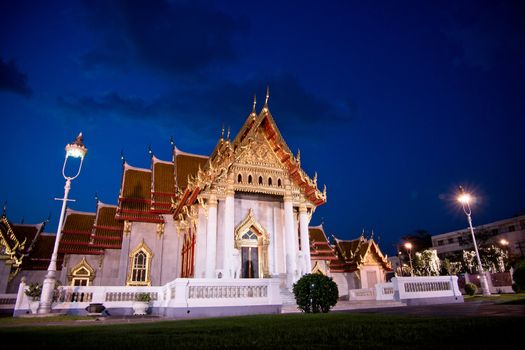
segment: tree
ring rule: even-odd
[[[413,267],[415,275],[424,276],[439,276],[441,268],[441,263],[436,250],[432,249],[427,249],[420,252],[417,252],[413,260]]]

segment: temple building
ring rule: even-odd
[[[322,226],[308,227],[316,208],[327,201],[326,186],[320,191],[316,175],[310,177],[301,167],[300,153],[292,154],[268,109],[268,93],[262,110],[257,114],[255,102],[243,126],[233,139],[223,131],[211,155],[198,155],[181,151],[172,141],[172,160],[160,160],[151,152],[150,168],[137,168],[124,161],[118,203],[114,206],[97,201],[95,213],[67,209],[58,252],[59,282],[65,286],[162,286],[180,278],[236,280],[276,278],[282,290],[290,291],[294,283],[303,275],[312,271],[332,276],[338,284],[341,297],[348,296],[348,288],[373,288],[375,283],[383,282],[390,265],[374,240],[361,237],[352,241],[335,240],[333,244],[329,242]],[[42,234],[44,225],[10,225],[4,214],[1,223],[2,264],[0,271],[0,293],[16,293],[22,276],[28,281],[42,281],[49,263],[55,235]]]

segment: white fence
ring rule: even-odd
[[[153,287],[91,286],[87,287],[73,286],[59,287],[55,296],[55,300],[52,306],[53,312],[62,312],[66,313],[72,310],[83,310],[92,303],[102,303],[107,310],[115,309],[131,309],[135,300],[135,296],[140,293],[148,293],[151,298],[151,306],[158,309],[167,308],[178,308],[246,306],[282,305],[279,290],[279,279],[177,279],[163,286]],[[23,292],[27,287],[22,281],[15,308],[15,315],[25,313],[29,308],[29,299]]]
[[[376,298],[376,290],[373,288],[365,288],[361,289],[353,289],[349,290],[349,299],[350,301],[355,300],[355,301],[366,300],[375,300]]]
[[[396,277],[392,278],[392,282],[395,298],[397,300],[407,300],[422,299],[441,298],[449,300],[452,302],[460,300],[463,301],[463,298],[458,286],[458,276],[437,276],[433,277],[421,276],[419,277]]]
[[[393,283],[389,282],[390,283],[377,283],[375,286],[376,296],[376,300],[394,300],[394,288]]]

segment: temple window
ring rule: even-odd
[[[263,180],[262,176],[259,176],[259,180],[258,181],[259,185],[263,185]]]
[[[280,178],[278,180],[278,187],[282,187],[282,182]]]
[[[270,176],[268,179],[268,185],[271,186],[272,186],[272,179]]]
[[[152,252],[143,241],[137,248],[136,247],[130,255],[130,269],[127,282],[127,285],[133,285],[137,286],[144,285],[151,285],[151,279],[150,275],[151,265],[151,261],[153,256]]]
[[[253,183],[252,176],[253,175],[249,175],[248,178],[248,183],[251,184]]]
[[[240,174],[238,174],[237,182],[240,183],[242,183],[242,175]]]

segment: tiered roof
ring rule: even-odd
[[[19,268],[26,267],[30,267],[35,264],[31,261],[33,257],[38,257],[39,253],[45,245],[40,241],[45,240],[41,234],[45,226],[45,222],[31,225],[25,224],[18,224],[10,223],[4,212],[0,218],[0,244],[4,253],[12,262],[14,267]],[[49,265],[49,259],[54,245],[51,245],[50,250],[41,252],[46,259]],[[31,257],[27,256],[31,253]]]
[[[80,212],[67,209],[66,216],[59,248],[59,253],[94,255],[104,254],[104,249],[121,249],[123,230],[123,222],[116,219],[117,206],[97,202],[97,213]]]
[[[172,200],[174,199],[176,192],[174,173],[175,168],[173,162],[162,161],[153,156],[152,159],[152,168],[151,201],[151,211],[157,213],[161,213],[165,214],[170,213]]]
[[[59,249],[59,253],[78,254],[102,254],[104,250],[93,246],[92,241],[94,234],[94,225],[96,214],[76,211],[69,209],[67,209],[60,242]]]
[[[117,207],[99,202],[97,206],[97,214],[94,226],[94,234],[91,242],[93,247],[104,249],[119,249],[121,248],[123,232],[123,222],[116,220],[116,215]]]
[[[41,233],[37,238],[29,254],[23,261],[22,265],[22,269],[27,270],[46,270],[49,266],[50,260],[54,247],[56,236],[53,234],[45,234]],[[64,256],[60,251],[57,256],[57,270],[61,270]]]
[[[151,192],[154,187],[152,184],[152,171],[149,169],[136,168],[124,163],[123,176],[116,217],[119,220],[139,221],[143,222],[164,223],[164,220],[161,215],[152,212],[152,196]]]
[[[325,234],[322,224],[314,227],[309,227],[310,252],[311,260],[328,260],[330,261],[338,259],[335,253],[334,249],[330,244]]]
[[[391,265],[386,256],[381,251],[379,247],[373,238],[367,239],[362,235],[358,239],[352,240],[340,240],[335,237],[335,250],[338,260],[332,261],[330,263],[330,270],[333,272],[352,272],[358,269],[359,267],[367,262],[370,255],[373,260],[381,264],[384,269],[389,271],[392,270]]]

